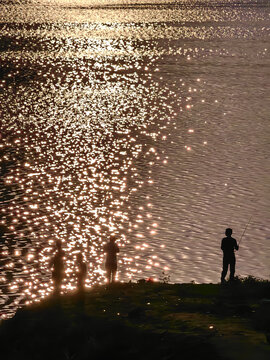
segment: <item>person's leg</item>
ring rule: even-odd
[[[52,273],[52,275],[53,289],[53,293],[54,295],[58,295],[59,289],[59,283],[57,274],[54,270]]]
[[[114,284],[115,280],[116,274],[116,269],[113,269],[112,272],[112,281]]]
[[[61,284],[61,280],[56,278],[56,279],[53,280],[54,286],[54,292],[52,292],[56,295],[59,295],[60,293]]]
[[[115,281],[116,274],[117,270],[117,264],[113,264],[111,268],[112,276],[112,283],[116,282]]]
[[[221,283],[224,283],[225,282],[225,278],[227,274],[228,268],[229,263],[227,258],[225,257],[223,257],[223,269],[221,275]]]
[[[230,261],[230,281],[233,281],[234,279],[235,269],[235,265],[236,261],[235,256],[233,256]]]
[[[108,285],[111,281],[111,269],[109,268],[106,269],[106,276]]]
[[[78,279],[78,290],[79,292],[83,292],[84,290],[84,281],[83,277],[79,276]]]

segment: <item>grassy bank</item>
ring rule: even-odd
[[[83,298],[77,295],[63,296],[59,299],[51,298],[38,305],[33,305],[18,312],[15,317],[2,323],[0,327],[1,351],[4,359],[72,359],[76,360],[117,358],[122,359],[202,359],[206,357],[210,359],[270,359],[270,345],[267,339],[270,328],[270,307],[268,299],[270,299],[270,282],[248,278],[243,281],[236,281],[233,285],[203,284],[165,284],[161,283],[115,284],[109,287],[99,286],[86,293]]]

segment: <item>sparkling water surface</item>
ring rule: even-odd
[[[121,282],[150,277],[158,280],[168,276],[171,282],[219,282],[222,258],[220,243],[226,227],[232,227],[234,237],[239,241],[247,224],[237,257],[236,273],[243,276],[250,275],[268,279],[270,275],[269,209],[270,199],[269,159],[270,147],[269,119],[270,109],[270,59],[269,55],[270,5],[268,1],[183,0],[179,1],[71,1],[16,1],[4,0],[0,6],[0,150],[1,172],[0,186],[1,206],[1,293],[0,304],[2,318],[12,316],[18,307],[33,301],[39,301],[52,292],[50,263],[57,238],[63,242],[66,268],[62,291],[66,293],[76,290],[76,254],[81,250],[88,265],[87,288],[105,282],[103,246],[113,232],[119,235],[118,277]]]

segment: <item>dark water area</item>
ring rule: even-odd
[[[269,54],[270,6],[268,1],[117,1],[64,0],[44,1],[2,1],[0,7],[0,146],[1,176],[0,180],[1,216],[0,222],[1,242],[0,304],[2,317],[12,316],[18,307],[33,301],[40,301],[52,292],[50,261],[54,253],[54,242],[61,239],[65,253],[65,275],[62,291],[66,293],[76,290],[76,254],[81,251],[88,266],[86,288],[105,282],[103,246],[113,232],[119,235],[118,277],[121,282],[150,277],[157,279],[170,276],[170,282],[219,282],[222,260],[220,245],[226,227],[233,227],[233,236],[239,240],[250,219],[237,256],[236,275],[270,278],[269,210],[270,200],[269,162],[270,140],[269,128],[270,60]]]

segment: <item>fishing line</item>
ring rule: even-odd
[[[247,223],[245,228],[243,232],[239,241],[238,246],[239,246],[245,233],[248,226],[251,220],[252,216],[250,216],[248,223]]]

